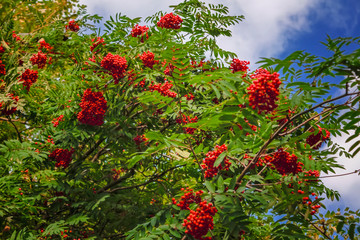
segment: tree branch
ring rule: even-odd
[[[349,96],[359,94],[360,92],[356,92],[352,93],[346,93],[338,97],[331,99],[327,100],[297,114],[290,118],[290,121],[285,122],[283,125],[279,126],[279,127],[274,133],[264,144],[250,163],[244,169],[239,176],[237,180],[237,185],[239,185],[241,181],[250,168],[254,165],[255,165],[261,155],[266,149],[271,142],[278,136],[279,136],[280,132],[285,128],[294,120],[301,116],[326,104],[343,98]]]
[[[112,192],[124,190],[136,188],[147,185],[148,184],[152,182],[156,182],[157,180],[163,176],[168,172],[173,170],[177,168],[185,166],[186,165],[179,165],[181,166],[176,166],[169,169],[165,171],[160,174],[157,174],[153,176],[148,180],[143,183],[135,185],[122,187],[116,188],[109,191],[108,192],[112,193]]]

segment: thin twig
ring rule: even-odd
[[[325,233],[327,232],[321,229],[308,219],[307,219],[303,213],[300,213],[300,215],[304,217],[307,222],[309,223],[317,230],[327,238],[327,239],[332,240],[332,238],[331,238]]]

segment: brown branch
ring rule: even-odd
[[[135,185],[122,187],[117,188],[110,190],[112,191],[107,191],[111,193],[117,191],[130,189],[137,188],[143,186],[144,186],[150,183],[155,182],[160,178],[166,174],[166,173],[180,167],[186,166],[184,165],[179,165],[181,166],[176,166],[169,169],[165,171],[160,174],[157,174],[153,176],[148,180],[143,183]]]
[[[327,176],[318,177],[321,178],[326,178],[337,177],[349,175],[355,174],[360,172],[360,169],[358,169],[352,172],[341,174]]]
[[[320,229],[317,225],[316,227],[316,224],[312,222],[308,219],[307,220],[306,216],[302,213],[299,214],[304,217],[305,220],[309,223],[317,230],[327,238],[327,239],[332,240],[332,238],[329,238],[331,237],[327,235],[325,230]]]
[[[91,162],[95,162],[100,156],[108,152],[109,151],[105,151],[105,149],[110,145],[109,143],[107,144],[97,152],[95,156],[92,158]]]
[[[18,136],[19,141],[22,143],[22,140],[21,135],[18,129],[14,123],[12,121],[10,117],[8,117],[8,121],[12,124],[16,131]]]
[[[323,111],[322,112],[315,115],[311,117],[299,125],[288,131],[283,133],[280,133],[279,136],[284,136],[293,132],[303,126],[307,123],[320,116],[323,114],[333,110],[334,108],[339,107],[337,106],[335,107],[333,107]],[[341,106],[343,105],[338,105]]]
[[[89,149],[89,150],[80,158],[84,160],[92,154],[99,146],[105,139],[106,138],[102,138],[98,140],[94,145],[94,146]]]
[[[18,122],[24,124],[26,124],[26,121],[23,121],[15,119],[11,119],[12,122]],[[9,119],[8,118],[4,118],[0,117],[0,120],[5,121],[9,121]]]
[[[134,168],[131,168],[127,174],[126,172],[126,174],[115,181],[114,181],[100,189],[100,190],[97,191],[97,193],[101,193],[114,186],[122,182],[131,177],[135,174],[135,172]]]
[[[285,122],[283,125],[279,126],[279,127],[274,133],[264,144],[256,155],[250,163],[244,169],[241,173],[237,179],[237,184],[238,186],[245,175],[252,166],[256,164],[261,155],[266,149],[271,142],[278,136],[279,136],[280,132],[285,128],[294,120],[303,115],[324,105],[325,104],[335,101],[348,96],[359,94],[360,92],[356,92],[354,93],[348,93],[332,99],[327,100],[297,114],[290,118],[290,121]]]

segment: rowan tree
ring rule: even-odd
[[[334,53],[328,58],[321,58],[299,50],[284,59],[262,59],[262,68],[250,69],[249,62],[219,47],[216,40],[220,36],[232,37],[229,27],[242,21],[244,16],[229,16],[228,8],[222,4],[214,5],[192,0],[173,6],[170,13],[159,12],[145,19],[147,25],[141,25],[140,18],[132,19],[120,14],[105,22],[102,35],[88,21],[99,22],[99,16],[89,16],[81,9],[71,18],[54,17],[40,28],[30,32],[17,32],[14,28],[19,20],[14,11],[0,14],[2,18],[0,57],[0,111],[1,115],[0,174],[0,221],[1,237],[7,239],[226,239],[358,239],[360,211],[325,212],[324,199],[339,199],[339,193],[324,186],[321,174],[335,173],[334,169],[341,167],[333,155],[338,152],[351,158],[360,151],[358,140],[347,152],[330,138],[355,130],[349,141],[358,137],[359,65],[359,50],[347,53],[342,50],[343,45],[358,45],[359,38],[328,39],[326,46]],[[333,97],[328,94],[335,89],[342,91],[341,95]],[[334,76],[343,76],[341,80],[334,83]]]

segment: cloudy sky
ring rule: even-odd
[[[232,38],[221,38],[219,42],[222,48],[237,53],[240,59],[250,60],[254,69],[254,63],[262,57],[284,57],[296,50],[305,50],[314,54],[327,55],[326,49],[320,42],[325,40],[327,35],[333,37],[360,36],[360,1],[356,0],[233,0],[203,0],[208,3],[221,3],[229,7],[230,15],[244,15],[246,20],[232,28],[233,34]],[[171,12],[169,5],[178,4],[181,0],[80,0],[80,3],[87,5],[89,13],[102,15],[105,20],[119,12],[132,18],[149,16],[158,11]],[[358,191],[360,184],[360,176],[354,174],[350,176],[324,179],[327,185],[341,193],[342,199],[340,203],[329,203],[333,207],[343,207],[344,205],[360,209],[360,191]],[[340,162],[346,166],[347,170],[340,170],[336,173],[350,172],[360,168],[360,155],[351,160],[340,158]],[[346,147],[345,141],[346,137],[336,137],[334,141]]]

